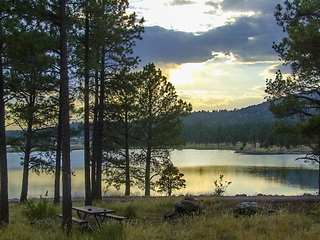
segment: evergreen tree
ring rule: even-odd
[[[178,168],[170,164],[162,171],[160,179],[155,184],[159,187],[158,192],[166,192],[170,197],[174,190],[179,190],[186,187],[185,180],[186,179],[183,179],[184,174],[179,172]]]
[[[104,150],[110,153],[106,156],[105,169],[107,176],[107,180],[110,185],[114,184],[118,189],[123,182],[125,185],[125,195],[130,196],[130,188],[133,182],[131,177],[131,173],[135,173],[138,169],[134,167],[134,163],[130,153],[130,147],[134,146],[133,125],[136,120],[136,112],[138,101],[138,87],[140,83],[137,73],[127,73],[123,71],[113,79],[110,82],[112,86],[107,93],[105,116],[106,120],[106,128],[105,137],[106,141]]]
[[[85,49],[81,58],[90,58],[90,66],[87,59],[83,61],[86,69],[86,93],[88,90],[88,73],[93,81],[92,88],[94,95],[94,103],[92,108],[94,117],[93,123],[92,164],[91,180],[92,190],[92,197],[95,199],[101,199],[101,177],[103,154],[103,148],[104,116],[105,108],[106,90],[111,87],[109,80],[123,68],[130,68],[136,65],[138,61],[137,57],[132,56],[132,49],[136,39],[141,39],[141,34],[143,31],[143,19],[138,23],[136,23],[136,13],[127,15],[126,10],[129,4],[128,0],[115,1],[117,0],[103,0],[105,1],[91,2],[86,5],[85,11],[86,19],[84,22],[85,28]],[[88,115],[86,115],[86,122],[88,122]],[[86,98],[86,106],[89,100]],[[87,143],[86,148],[89,148]]]
[[[53,126],[56,118],[56,104],[54,100],[54,96],[57,92],[58,82],[54,73],[54,59],[48,54],[51,41],[45,32],[35,26],[31,25],[31,30],[25,30],[29,27],[22,23],[14,28],[10,36],[10,43],[8,43],[8,60],[10,64],[10,70],[6,74],[8,79],[7,83],[8,91],[12,99],[7,105],[9,109],[9,119],[23,130],[24,135],[17,138],[15,142],[21,146],[21,139],[24,143],[22,148],[24,153],[24,159],[23,163],[24,167],[22,188],[20,201],[25,201],[27,197],[29,169],[30,169],[31,152],[39,143],[39,131],[44,128]],[[38,39],[42,44],[34,41],[34,39]]]
[[[282,118],[298,115],[307,119],[307,125],[317,128],[313,120],[318,119],[320,107],[319,95],[320,93],[319,85],[320,69],[320,54],[319,44],[320,34],[319,30],[320,18],[320,2],[312,0],[298,1],[285,1],[284,5],[278,4],[275,15],[278,25],[282,27],[284,32],[289,35],[278,44],[274,44],[273,47],[285,64],[290,65],[292,70],[292,76],[285,78],[279,70],[274,80],[267,80],[267,86],[266,91],[269,95],[269,100],[271,105],[270,109],[277,117]],[[301,133],[311,137],[315,140],[312,145],[313,152],[307,155],[305,159],[320,163],[320,136],[316,131],[312,134],[303,127],[299,129]],[[319,176],[319,195],[320,193],[320,174]]]
[[[68,53],[67,44],[68,40],[67,29],[67,17],[66,8],[67,0],[59,0],[59,17],[60,49],[59,47],[60,53],[60,113],[61,115],[59,124],[61,124],[62,167],[63,198],[62,207],[63,216],[62,227],[66,230],[67,234],[71,234],[72,224],[72,211],[71,188],[71,177],[70,154],[70,125],[69,118],[70,120],[69,91],[68,61]]]
[[[174,87],[171,83],[167,81],[166,77],[162,76],[161,69],[157,70],[154,64],[149,64],[140,72],[140,76],[142,83],[139,90],[138,119],[137,123],[138,135],[140,139],[142,151],[144,155],[145,171],[144,187],[146,196],[150,196],[152,172],[152,165],[156,166],[160,164],[156,156],[161,155],[161,150],[166,151],[182,145],[184,143],[179,137],[183,130],[183,126],[181,118],[191,112],[192,108],[191,104],[189,104],[178,98]]]
[[[8,6],[2,1],[0,3],[0,229],[4,225],[9,223],[9,214],[8,191],[8,179],[7,160],[6,143],[5,120],[5,109],[4,98],[5,100],[4,91],[4,87],[5,83],[4,76],[4,62],[3,64],[5,42],[4,41],[5,38],[4,33],[4,23],[3,25],[4,20],[9,14],[4,10],[8,10]]]

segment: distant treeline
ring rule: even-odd
[[[234,124],[230,125],[210,126],[205,125],[200,122],[198,122],[191,125],[185,125],[183,136],[186,138],[189,143],[194,144],[214,144],[221,145],[234,146],[240,143],[244,147],[249,144],[255,147],[266,147],[266,148],[274,146],[284,147],[288,148],[293,147],[300,145],[305,144],[304,139],[296,136],[292,134],[279,134],[276,129],[276,124],[273,122],[263,122],[248,124]]]
[[[293,133],[279,134],[279,123],[268,109],[269,105],[266,101],[265,103],[260,104],[241,109],[236,109],[231,111],[223,110],[210,112],[206,111],[193,112],[188,117],[184,118],[184,131],[182,137],[186,138],[187,142],[191,144],[212,144],[234,146],[240,143],[244,146],[249,144],[255,147],[267,147],[276,146],[289,148],[297,146],[305,143],[305,140]],[[22,132],[18,130],[11,130],[6,132],[6,138],[18,136]],[[82,123],[74,122],[70,125],[72,129],[79,129],[78,134],[81,135]],[[294,123],[294,120],[288,120],[283,122],[287,124]]]
[[[224,110],[208,112],[205,111],[195,112],[188,116],[184,121],[184,130],[183,137],[185,137],[190,144],[212,144],[232,146],[240,143],[244,146],[250,144],[255,147],[267,147],[276,146],[289,148],[304,144],[305,144],[305,140],[301,137],[296,135],[294,132],[280,133],[283,124],[287,125],[291,125],[297,121],[292,119],[280,122],[276,120],[269,110],[269,104],[266,102],[264,103],[237,110],[237,109],[230,111]]]

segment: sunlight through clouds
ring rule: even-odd
[[[169,80],[175,85],[187,84],[194,83],[195,81],[193,74],[196,70],[203,69],[205,64],[206,63],[187,63],[180,65],[179,68],[171,70]]]
[[[274,16],[275,7],[278,3],[277,0],[262,1],[250,0],[241,1],[221,0],[131,0],[128,12],[136,12],[139,17],[145,17],[145,32],[142,36],[142,41],[137,43],[135,52],[141,59],[143,65],[153,62],[176,88],[180,98],[186,100],[192,104],[195,111],[201,110],[224,109],[231,110],[265,102],[265,79],[274,79],[276,71],[280,69],[285,74],[289,74],[290,70],[284,68],[272,46],[273,42],[279,43],[285,36],[281,28],[277,26]]]
[[[232,53],[225,54],[220,52],[213,52],[213,58],[205,62],[199,63],[187,63],[179,65],[175,64],[156,64],[163,69],[163,73],[167,76],[169,81],[175,85],[179,97],[186,101],[191,102],[195,111],[203,109],[203,110],[215,108],[216,109],[224,109],[231,110],[235,108],[241,108],[245,104],[251,105],[249,103],[258,104],[264,97],[265,81],[266,77],[273,77],[268,69],[276,67],[273,62],[259,62],[255,64],[251,63],[247,64],[243,62],[239,62]],[[258,75],[264,76],[259,78],[253,83],[251,79],[253,70]],[[232,69],[230,69],[230,63],[232,63]]]
[[[219,27],[234,21],[236,17],[245,16],[252,16],[255,12],[230,12],[232,11],[224,12],[222,11],[218,4],[221,1],[217,1],[217,7],[210,5],[205,0],[201,1],[175,1],[180,3],[174,4],[174,1],[156,0],[139,0],[137,1],[131,1],[130,4],[128,13],[136,12],[139,17],[144,17],[146,21],[144,26],[159,26],[167,29],[195,33],[195,34],[207,31],[211,29]]]
[[[213,76],[225,75],[229,74],[220,69],[214,69],[212,72]]]

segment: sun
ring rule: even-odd
[[[170,75],[169,79],[172,84],[175,85],[190,84],[195,82],[196,80],[193,75],[194,71],[204,68],[205,63],[184,63],[177,68],[170,71]]]

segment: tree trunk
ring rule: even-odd
[[[65,10],[67,0],[59,0],[60,14],[60,101],[61,123],[61,129],[62,151],[62,171],[63,193],[63,198],[62,207],[63,217],[62,226],[64,230],[65,228],[67,234],[71,234],[72,224],[72,211],[71,188],[71,179],[70,156],[70,134],[69,111],[69,88],[68,79],[67,56],[67,22]]]
[[[56,158],[56,164],[55,181],[54,198],[54,202],[55,204],[59,204],[60,202],[60,185],[61,167],[61,111],[59,111],[58,131],[57,137],[57,141]]]
[[[146,161],[145,178],[145,196],[150,196],[150,176],[151,160],[151,150],[152,150],[150,145],[149,142],[147,148]]]
[[[35,99],[34,95],[29,98],[30,102],[26,111],[30,111],[31,112],[29,121],[28,122],[26,137],[26,142],[25,146],[23,170],[22,190],[21,191],[20,202],[23,202],[27,200],[28,186],[29,171],[30,157],[32,145],[31,147],[32,136],[33,132],[32,133],[33,123],[33,112],[32,108],[34,107]]]
[[[318,148],[317,152],[318,158],[318,195],[320,195],[320,138],[317,140],[319,140],[318,143]]]
[[[97,199],[97,192],[96,175],[97,163],[96,165],[97,153],[97,142],[98,122],[98,109],[99,103],[98,105],[99,95],[99,86],[98,73],[96,70],[95,77],[95,104],[94,111],[93,130],[92,155],[91,161],[92,161],[91,167],[92,173],[91,171],[92,191],[92,199]]]
[[[129,147],[129,129],[128,118],[128,114],[126,111],[125,116],[125,150],[126,166],[125,171],[126,179],[125,194],[126,196],[130,196],[130,186],[131,188],[130,181],[130,164]]]
[[[85,59],[84,57],[85,65],[85,77],[84,100],[85,104],[84,115],[84,154],[85,176],[85,205],[92,205],[91,189],[90,172],[90,132],[89,125],[90,127],[89,110],[89,56],[89,23],[88,14],[86,11],[85,28]]]
[[[9,216],[8,193],[8,181],[7,160],[6,144],[5,123],[5,116],[4,93],[4,78],[3,74],[2,53],[3,48],[2,37],[2,25],[0,19],[0,182],[1,180],[0,187],[0,224],[0,228],[4,224],[9,223]],[[0,18],[2,14],[0,9]]]
[[[100,84],[100,92],[99,105],[98,122],[97,143],[97,157],[96,161],[97,165],[96,177],[97,193],[97,199],[100,200],[102,199],[102,191],[101,193],[102,185],[102,171],[103,149],[103,144],[104,116],[104,110],[105,92],[104,94],[105,88],[105,74],[104,65],[105,67],[104,49],[102,49],[101,54],[101,63]]]
[[[318,195],[320,195],[320,155],[318,155],[318,162],[319,160],[318,165]]]
[[[31,150],[31,141],[30,137],[32,133],[32,123],[30,122],[28,123],[27,136],[24,156],[23,169],[23,173],[22,188],[20,198],[20,202],[23,202],[27,200],[28,187],[29,169],[30,158]]]

